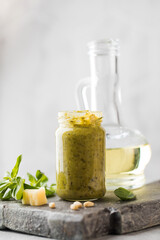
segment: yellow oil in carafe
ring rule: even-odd
[[[114,185],[116,186],[115,188],[123,186],[129,189],[134,188],[134,181],[139,181],[139,187],[143,185],[144,183],[144,169],[148,162],[149,162],[151,155],[151,149],[149,144],[145,144],[137,146],[132,146],[121,148],[112,148],[106,149],[106,186],[108,190],[114,190]]]

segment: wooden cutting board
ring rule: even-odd
[[[12,230],[56,239],[81,240],[103,236],[110,234],[121,234],[140,230],[160,224],[160,180],[147,185],[140,189],[133,191],[137,196],[137,200],[124,202],[120,201],[112,192],[107,192],[105,196],[101,200],[95,201],[95,206],[91,208],[81,209],[77,211],[70,210],[70,206],[71,202],[64,201],[57,197],[49,198],[49,202],[55,201],[56,205],[56,209],[50,209],[48,205],[37,207],[23,205],[19,202],[11,201],[0,201],[0,229],[8,228]]]

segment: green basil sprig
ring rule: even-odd
[[[136,199],[136,195],[130,191],[124,188],[121,187],[119,188],[114,191],[115,195],[121,199],[121,200],[126,201],[131,200],[135,200]]]
[[[45,188],[46,196],[49,197],[54,195],[55,193],[55,188],[56,184],[51,184],[48,188],[47,181],[48,183],[48,179],[47,177],[44,173],[39,170],[37,170],[35,178],[32,174],[28,173],[27,172],[28,179],[30,182],[30,186],[32,186],[32,188],[37,188],[35,189],[42,187],[44,187]]]
[[[39,189],[40,187],[44,187],[46,192],[46,196],[49,197],[54,195],[55,193],[55,185],[57,184],[52,184],[48,187],[47,185],[48,179],[46,175],[39,170],[37,170],[36,175],[35,177],[29,173],[27,173],[30,184],[25,183],[25,179],[24,179],[19,176],[17,176],[19,169],[20,164],[22,159],[22,155],[21,155],[19,156],[18,157],[16,163],[11,172],[6,172],[5,176],[3,178],[0,182],[0,199],[3,200],[8,200],[12,198],[16,200],[18,200],[22,199],[24,189]]]

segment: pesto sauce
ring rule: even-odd
[[[62,134],[63,152],[63,171],[57,172],[56,179],[57,177],[57,195],[64,199],[69,200],[80,200],[97,199],[103,197],[105,193],[105,133],[104,129],[100,126],[84,125],[76,126],[71,130],[67,131]]]

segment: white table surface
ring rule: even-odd
[[[105,237],[98,238],[95,240],[103,240],[107,239],[112,240],[160,240],[160,226],[156,226],[158,227],[155,227],[141,231],[128,234],[122,235],[108,235]],[[11,230],[1,230],[0,233],[0,240],[46,240],[47,238],[24,234],[10,231]]]

